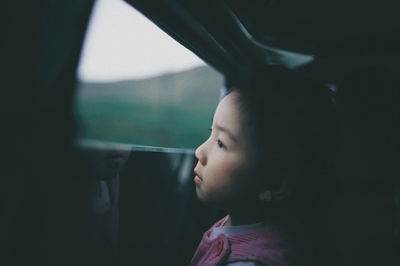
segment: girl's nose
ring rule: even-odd
[[[196,157],[202,165],[205,165],[207,162],[206,156],[204,148],[205,143],[201,144],[195,151],[195,155]]]

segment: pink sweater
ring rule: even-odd
[[[205,265],[209,266],[216,265],[221,265],[237,261],[252,261],[271,266],[285,266],[298,265],[298,261],[295,257],[292,246],[283,231],[276,226],[267,226],[251,231],[230,236],[220,235],[214,239],[210,239],[210,233],[213,228],[221,226],[225,220],[224,217],[205,233],[193,257],[190,265]],[[292,263],[292,261],[297,261],[297,263]]]

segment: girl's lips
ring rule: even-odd
[[[200,185],[203,181],[200,177],[196,175],[194,178],[194,182],[198,185]]]

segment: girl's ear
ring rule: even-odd
[[[265,190],[258,195],[258,198],[262,201],[268,202],[274,200],[281,200],[285,199],[290,192],[289,182],[286,180],[284,180],[278,190]]]

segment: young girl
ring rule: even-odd
[[[191,261],[191,265],[283,265],[313,265],[314,250],[310,248],[317,234],[311,234],[310,227],[321,222],[324,197],[328,195],[328,190],[320,188],[327,182],[327,174],[332,168],[334,116],[331,100],[327,90],[285,69],[275,66],[258,68],[245,78],[233,83],[233,88],[221,99],[213,118],[210,137],[196,150],[197,164],[194,170],[197,197],[204,203],[227,211],[228,215],[219,221],[205,233]]]

